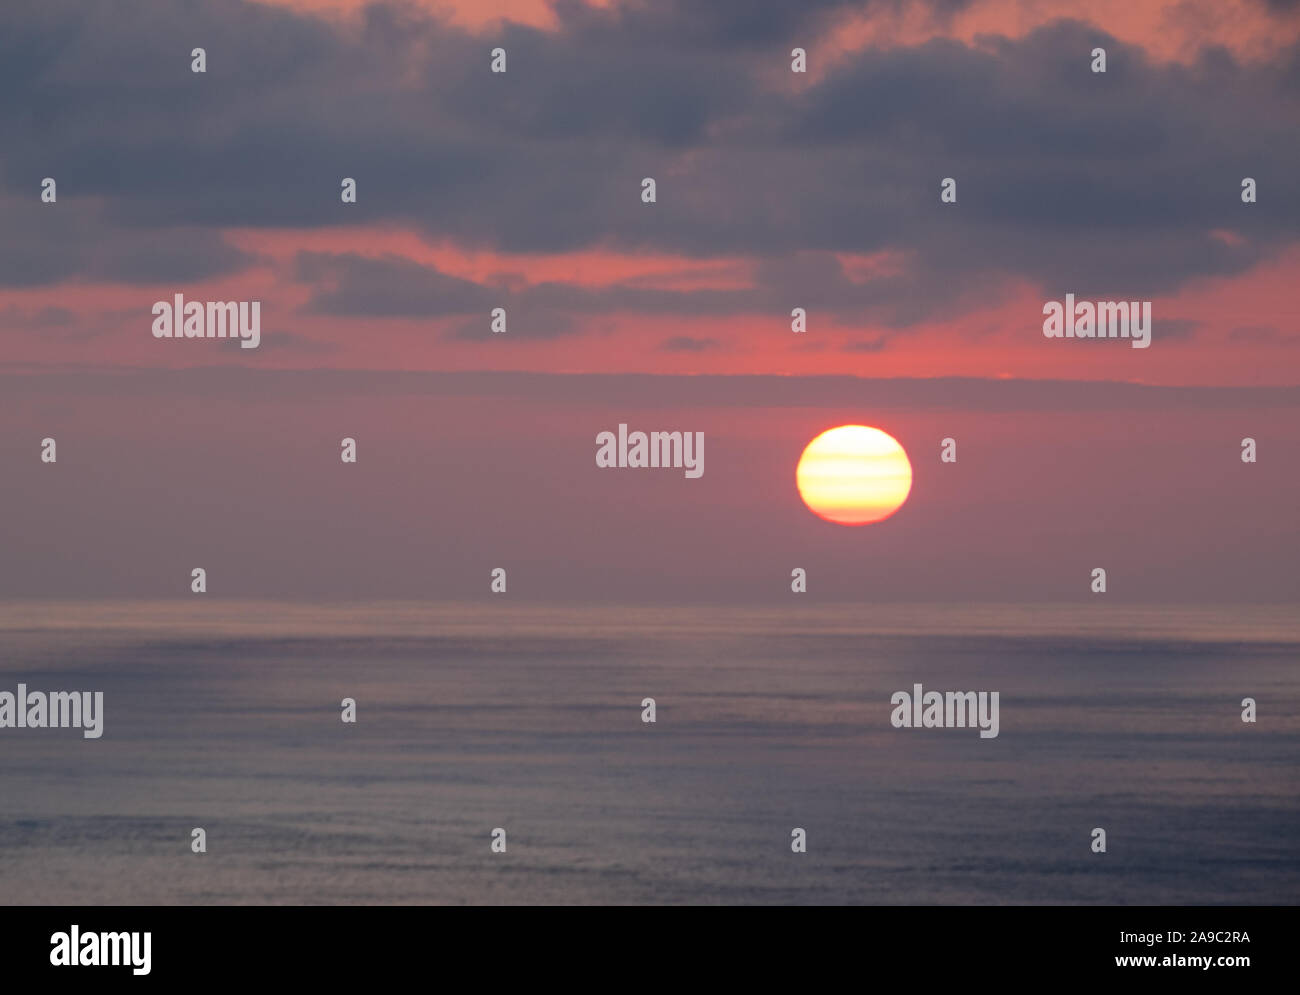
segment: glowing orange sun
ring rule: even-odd
[[[804,450],[796,469],[796,484],[803,501],[819,517],[841,525],[862,525],[883,520],[899,509],[909,496],[912,482],[912,468],[905,451],[893,437],[878,429],[860,425],[844,425],[825,431],[812,440]]]

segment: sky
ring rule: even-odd
[[[658,0],[654,3],[515,0],[397,4],[145,0],[99,4],[52,0],[0,8],[0,597],[185,597],[196,565],[216,597],[486,598],[490,568],[507,568],[510,598],[747,601],[788,597],[791,568],[807,568],[810,600],[1085,600],[1093,567],[1108,568],[1110,600],[1292,603],[1299,595],[1296,512],[1300,481],[1300,183],[1300,4],[1275,0],[1062,3],[1006,0]],[[909,502],[887,522],[850,530],[813,517],[793,487],[798,453],[819,431],[850,422],[882,427],[907,448],[916,477]],[[151,306],[180,292],[189,300],[260,300],[262,345],[153,338]],[[1152,301],[1152,346],[1044,338],[1042,306],[1063,298]],[[596,437],[618,427],[705,432],[705,474],[595,467]],[[358,439],[358,463],[339,462],[342,437]],[[939,463],[940,441],[957,439],[957,463]],[[40,462],[43,437],[57,439],[58,463]],[[489,332],[494,307],[507,308],[508,332]],[[1258,463],[1240,461],[1242,438],[1257,439]],[[806,49],[808,73],[790,72],[792,48]],[[957,203],[940,202],[942,178],[956,179]],[[493,48],[507,50],[507,73],[489,71]],[[808,332],[791,333],[794,307],[807,309]],[[206,49],[207,72],[190,72],[193,47]],[[341,202],[342,178],[356,179],[357,203]],[[657,202],[641,202],[642,178],[656,178]],[[1257,203],[1241,202],[1242,178],[1257,181]],[[57,202],[41,202],[43,178],[57,180]],[[1106,49],[1106,73],[1090,71],[1095,47]]]

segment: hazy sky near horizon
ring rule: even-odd
[[[213,597],[479,597],[492,567],[508,568],[510,598],[743,600],[788,597],[791,567],[809,570],[809,599],[1086,600],[1091,568],[1107,567],[1111,600],[1291,603],[1300,597],[1300,332],[1294,293],[1300,276],[1300,4],[1264,0],[1069,4],[1012,0],[547,2],[519,0],[399,4],[148,0],[99,5],[56,0],[0,7],[0,538],[0,597],[188,597],[190,568],[204,565]],[[844,422],[882,427],[907,448],[916,476],[908,503],[885,523],[849,530],[814,518],[794,491],[795,460],[813,435]],[[1152,346],[1043,338],[1042,305],[1066,297],[1153,301]],[[189,300],[261,300],[262,346],[153,338],[151,306],[180,292]],[[596,434],[618,427],[705,432],[705,475],[595,467]],[[489,311],[508,308],[508,334],[489,334]],[[358,464],[339,463],[341,437],[358,439]],[[808,49],[809,74],[789,72],[794,46]],[[508,73],[489,73],[490,49],[508,50]],[[957,178],[958,203],[940,204],[941,178]],[[942,438],[958,439],[958,463],[939,463]],[[58,463],[40,463],[40,439],[57,438]],[[808,333],[791,334],[791,308],[808,309]],[[1258,440],[1259,463],[1240,462],[1244,436]],[[357,179],[357,204],[340,202],[341,178]],[[208,72],[190,72],[192,47],[206,47]],[[1242,177],[1258,181],[1258,203],[1241,203]],[[657,178],[657,204],[640,202],[644,176]],[[1088,69],[1095,46],[1107,48],[1107,73]],[[58,181],[57,203],[40,202],[42,178]]]

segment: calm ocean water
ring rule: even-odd
[[[106,716],[103,739],[85,741],[77,730],[0,730],[0,903],[1300,903],[1300,624],[1295,609],[871,606],[590,608],[524,605],[503,599],[473,604],[300,605],[211,602],[0,604],[0,690],[103,690]],[[1001,736],[982,741],[975,730],[894,730],[890,695],[920,682],[929,690],[999,690]],[[340,722],[341,698],[358,700],[358,724]],[[207,829],[208,853],[190,853],[190,829]],[[507,828],[508,853],[489,852],[492,828]],[[1259,701],[1259,723],[1242,724],[1240,700]],[[790,853],[790,830],[807,829],[808,853]],[[1107,829],[1108,853],[1090,852],[1090,831]],[[640,701],[656,698],[658,723],[642,724]]]

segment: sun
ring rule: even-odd
[[[892,436],[878,429],[860,425],[843,425],[823,432],[811,441],[804,450],[796,469],[796,485],[805,504],[819,517],[838,524],[856,526],[881,521],[896,512],[909,497],[912,481],[912,469],[905,450]]]

